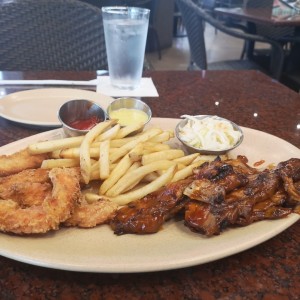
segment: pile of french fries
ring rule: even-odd
[[[186,155],[183,150],[172,148],[168,143],[174,136],[174,132],[157,128],[143,129],[143,124],[136,124],[122,127],[114,120],[108,120],[95,126],[84,136],[63,138],[58,140],[51,140],[32,144],[27,148],[31,154],[50,153],[52,158],[43,161],[41,168],[51,169],[57,167],[80,167],[82,178],[86,185],[93,181],[99,181],[99,192],[95,194],[90,193],[84,194],[88,201],[104,198],[109,199],[120,205],[124,205],[157,190],[167,184],[186,178],[192,174],[193,170],[205,161],[214,159],[216,157],[199,155],[198,153]]]

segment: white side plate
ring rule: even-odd
[[[0,99],[0,116],[6,119],[27,125],[46,127],[61,127],[61,124],[58,119],[57,115],[59,107],[66,101],[76,99],[85,99],[93,101],[97,103],[105,109],[113,99],[111,97],[91,91],[69,88],[45,88],[41,89],[35,89],[22,91],[10,94]]]

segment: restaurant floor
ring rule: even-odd
[[[156,52],[147,53],[147,59],[153,69],[158,70],[186,70],[188,65],[189,59],[189,46],[187,36],[181,37],[174,37],[173,40],[172,47],[164,49],[162,51],[161,59],[158,58],[158,53]],[[239,39],[233,38],[218,31],[216,33],[214,28],[207,24],[205,31],[206,42],[207,52],[207,56],[208,62],[212,62],[217,61],[233,59],[239,59],[240,57],[243,46],[243,41]]]
[[[158,52],[156,51],[146,54],[148,67],[155,70],[187,70],[190,55],[189,52],[189,46],[187,37],[185,35],[180,37],[174,37],[173,40],[172,46],[161,51],[161,59],[159,59]],[[243,40],[226,35],[219,31],[216,32],[215,29],[208,24],[206,24],[205,34],[205,38],[207,50],[207,57],[208,63],[225,60],[235,60],[240,58],[244,42]],[[300,93],[300,76],[298,76],[294,83],[286,80],[284,74],[281,82],[290,88]],[[266,44],[256,43],[256,49],[268,47]]]

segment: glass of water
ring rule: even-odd
[[[102,7],[102,13],[108,62],[109,73],[111,84],[116,87],[122,89],[134,89],[138,87],[141,80],[143,68],[148,27],[150,10],[148,9],[133,7],[117,7]]]

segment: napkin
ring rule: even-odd
[[[102,77],[98,77],[98,79],[97,92],[103,94],[114,97],[121,97],[125,96],[132,97],[157,97],[159,96],[156,88],[151,78],[143,78],[142,77],[140,86],[133,90],[119,89],[111,85],[109,76],[100,76]]]

